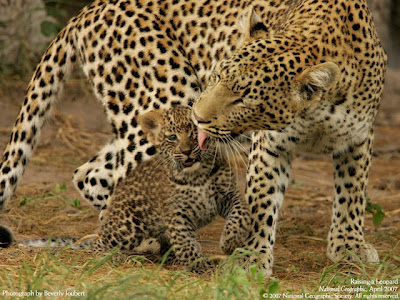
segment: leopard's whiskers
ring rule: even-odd
[[[233,142],[235,141],[232,137],[228,137],[227,140],[231,149],[232,149],[232,153],[236,168],[235,169],[235,180],[236,178],[236,181],[239,176],[239,172],[240,162],[237,157],[238,155],[239,157],[246,166],[246,162],[243,159],[242,155],[240,151]],[[234,183],[237,184],[237,182]],[[236,156],[235,154],[236,152]]]

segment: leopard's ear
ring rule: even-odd
[[[330,62],[326,62],[308,68],[304,70],[301,74],[297,76],[296,80],[298,83],[298,87],[297,92],[300,102],[314,102],[320,100],[323,93],[329,89],[336,83],[338,79],[340,74],[340,70],[336,63]]]
[[[161,129],[163,125],[163,111],[161,110],[154,111],[156,110],[147,113],[139,117],[139,123],[142,129],[145,134],[148,141],[155,145],[158,145],[160,141],[158,138],[161,131]]]
[[[240,29],[241,27],[242,32],[244,35],[244,41],[248,41],[252,39],[259,38],[268,34],[268,30],[264,23],[263,23],[261,18],[256,12],[254,8],[255,7],[250,7],[248,13],[240,17],[239,16],[238,22]]]

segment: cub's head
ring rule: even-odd
[[[339,68],[334,62],[323,62],[324,56],[314,65],[311,61],[309,50],[301,41],[285,38],[281,32],[277,33],[267,28],[252,9],[244,19],[243,24],[244,36],[242,44],[232,56],[216,65],[208,88],[200,96],[195,103],[193,109],[193,117],[202,132],[210,136],[222,139],[252,130],[280,130],[288,126],[301,111],[314,105],[318,105],[318,101],[328,93],[338,80]]]
[[[201,153],[197,140],[197,129],[191,119],[191,108],[182,106],[177,106],[165,111],[163,110],[150,111],[139,118],[139,122],[148,140],[153,143],[162,157],[175,168],[182,170],[194,170],[200,165]]]

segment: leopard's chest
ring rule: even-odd
[[[356,111],[352,110],[347,107],[343,107],[327,104],[306,112],[298,116],[292,124],[283,131],[273,133],[273,136],[276,136],[275,140],[284,145],[284,148],[296,152],[327,153],[342,151],[352,144],[363,141],[367,135],[372,125],[371,119],[365,114],[360,114]]]

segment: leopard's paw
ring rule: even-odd
[[[356,262],[357,260],[354,255],[358,257],[362,262],[379,262],[379,257],[377,252],[375,248],[370,244],[363,242],[356,242],[352,243],[348,243],[339,245],[335,245],[332,247],[328,247],[327,251],[327,255],[330,260],[334,262],[338,262],[342,259],[349,261]]]
[[[234,266],[239,266],[247,270],[254,267],[263,273],[264,278],[269,278],[272,274],[273,258],[272,251],[265,253],[258,253],[254,251],[249,251],[245,249],[241,248],[236,250],[232,255],[225,265],[227,267],[232,266],[232,261]]]

